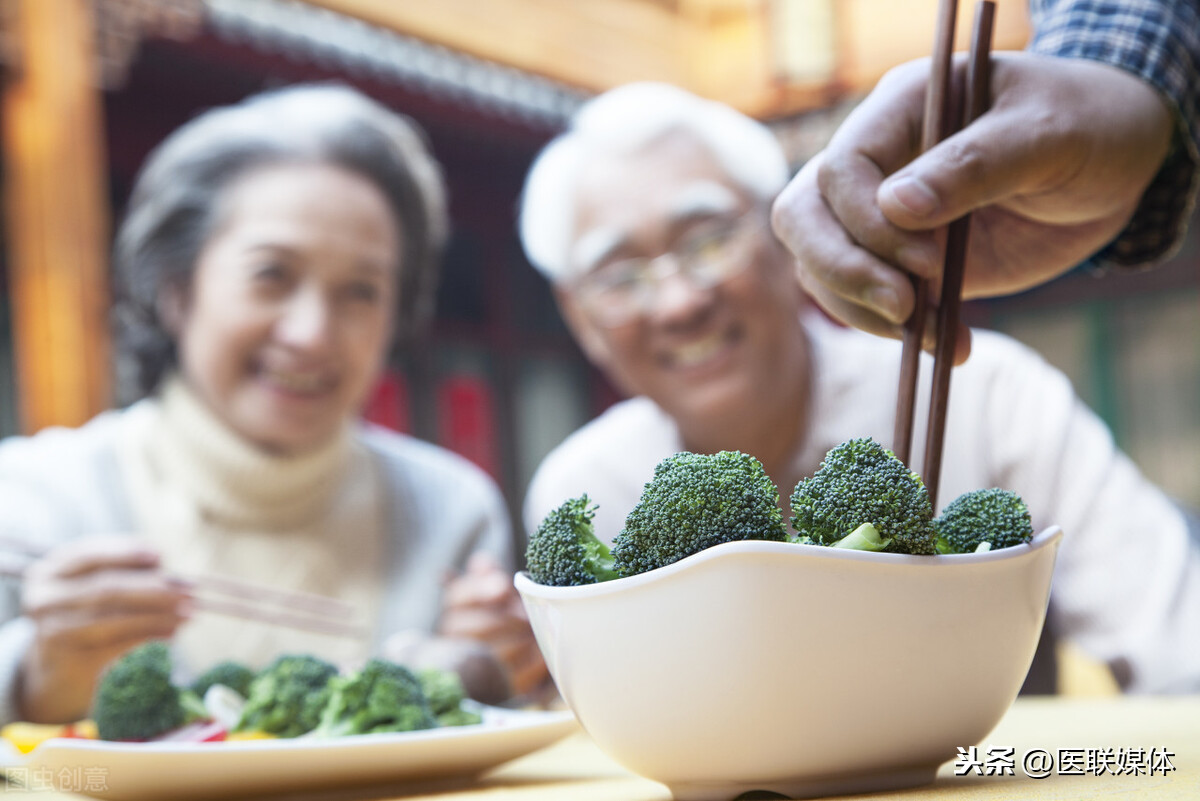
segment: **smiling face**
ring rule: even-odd
[[[367,179],[338,167],[307,163],[264,166],[242,176],[223,192],[217,226],[198,257],[189,291],[178,303],[177,344],[182,376],[217,416],[247,440],[272,453],[300,454],[328,442],[361,405],[379,372],[390,340],[401,242],[394,219],[383,193]]]
[[[701,287],[676,271],[661,278],[647,308],[619,325],[608,324],[588,309],[584,296],[568,281],[557,289],[563,312],[587,353],[626,393],[647,395],[675,419],[684,432],[705,432],[705,441],[722,441],[721,432],[740,428],[756,409],[805,385],[794,367],[804,371],[806,342],[798,319],[802,300],[788,257],[769,232],[766,208],[727,176],[708,151],[685,135],[669,135],[632,154],[597,153],[579,177],[571,263],[575,275],[603,269],[617,260],[654,257],[684,248],[697,232],[749,214],[744,268],[714,286]]]

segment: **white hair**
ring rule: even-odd
[[[783,189],[790,172],[780,143],[765,126],[726,105],[699,97],[669,84],[648,82],[623,85],[593,99],[580,108],[568,129],[547,145],[535,160],[526,179],[520,203],[519,235],[530,262],[551,281],[561,281],[567,274],[576,207],[574,194],[581,170],[597,152],[634,154],[667,134],[677,132],[690,136],[707,149],[732,180],[763,202],[769,202]]]

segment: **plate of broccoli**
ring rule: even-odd
[[[312,655],[283,655],[258,673],[235,663],[219,663],[186,686],[173,682],[170,652],[165,643],[154,641],[132,650],[108,669],[99,682],[91,711],[97,739],[54,737],[35,746],[22,767],[23,775],[50,778],[59,789],[124,801],[209,798],[468,777],[549,744],[575,730],[575,719],[568,711],[527,711],[488,707],[467,699],[457,674],[432,669],[415,670],[381,659],[371,659],[355,671],[339,672],[336,667]]]

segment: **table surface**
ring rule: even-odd
[[[983,766],[991,763],[1002,773],[1011,749],[1012,775],[988,774],[986,766],[968,775],[955,775],[963,767],[954,761],[943,765],[934,784],[902,791],[852,795],[856,801],[943,799],[1052,799],[1107,798],[1200,799],[1200,700],[1199,696],[1019,699],[994,731],[978,747],[975,755]],[[629,773],[604,755],[582,731],[556,744],[506,764],[473,781],[270,797],[274,801],[549,801],[671,801],[665,786]],[[85,796],[42,791],[32,792],[4,786],[0,796],[17,801],[74,801]],[[1033,778],[1023,765],[1027,753],[1045,750],[1055,758],[1055,767],[1045,778]],[[1060,748],[1067,751],[1077,769],[1060,770]]]

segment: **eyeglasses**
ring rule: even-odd
[[[752,260],[753,253],[765,224],[765,217],[760,208],[738,217],[713,220],[692,228],[668,251],[654,258],[640,257],[625,258],[603,264],[576,279],[571,286],[580,302],[601,325],[616,327],[652,310],[659,287],[676,272],[694,288],[701,290],[712,288],[744,271]]]

